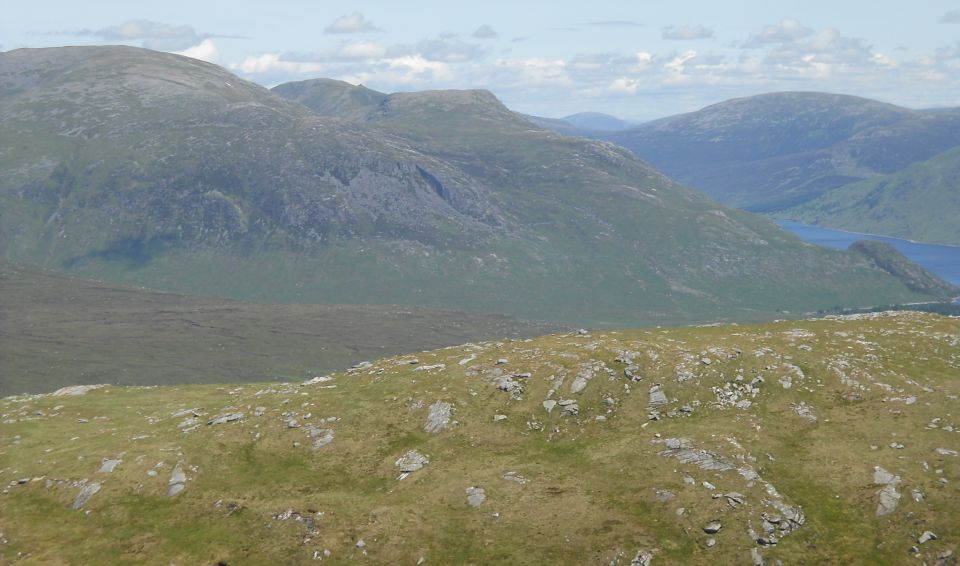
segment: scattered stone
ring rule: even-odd
[[[504,358],[500,358],[496,360],[495,365],[503,365],[508,363],[508,359]]]
[[[413,371],[418,372],[422,371],[441,370],[445,370],[446,365],[441,363],[439,364],[427,365],[415,367]]]
[[[638,550],[638,551],[634,558],[630,561],[630,566],[650,566],[653,558],[652,554],[646,551],[642,550]]]
[[[913,489],[911,492],[911,498],[916,502],[920,502],[925,499],[925,495],[922,490],[918,489]]]
[[[708,523],[703,527],[703,531],[707,534],[715,534],[719,533],[722,528],[721,522],[716,520]]]
[[[765,566],[766,563],[762,556],[756,548],[752,548],[750,552],[751,558],[751,564],[754,566]]]
[[[363,539],[359,539],[355,544],[356,548],[358,548],[362,549],[366,547],[366,544],[364,540]]]
[[[552,412],[552,411],[557,404],[556,400],[552,400],[548,399],[549,400],[544,400],[542,404],[544,408],[548,413]]]
[[[122,463],[120,459],[104,459],[100,468],[97,473],[112,473],[118,464]]]
[[[334,378],[330,376],[317,376],[313,378],[305,381],[302,385],[312,385],[326,382],[330,381]]]
[[[100,491],[102,485],[98,482],[92,482],[84,485],[81,489],[74,501],[71,507],[74,509],[81,509],[94,495]]]
[[[669,438],[665,440],[667,449],[659,454],[663,456],[677,458],[681,463],[692,464],[706,470],[723,471],[735,469],[735,466],[721,457],[708,451],[693,448],[691,439],[683,438]]]
[[[429,407],[429,411],[426,422],[423,427],[424,431],[430,433],[436,433],[446,428],[450,420],[452,411],[452,407],[449,403],[438,401]]]
[[[658,489],[656,492],[656,497],[659,502],[665,503],[675,498],[676,494],[671,491],[667,490]]]
[[[334,430],[327,428],[318,428],[311,426],[307,429],[312,442],[311,447],[312,450],[317,450],[331,443],[334,438]]]
[[[221,415],[207,422],[208,425],[216,425],[223,424],[240,420],[243,416],[243,413],[235,412]]]
[[[182,469],[180,464],[178,463],[173,470],[170,478],[168,482],[168,486],[167,497],[174,497],[184,490],[187,479],[185,474]]]
[[[508,416],[501,414],[495,414],[493,418],[494,422],[501,422],[507,420]]]
[[[930,531],[924,531],[918,539],[918,544],[924,544],[929,541],[938,539],[937,535]]]
[[[485,490],[483,488],[475,487],[469,487],[466,489],[467,499],[467,503],[470,507],[477,508],[486,500]]]
[[[507,471],[502,474],[502,479],[513,482],[521,484],[525,484],[527,481],[527,479],[515,471]]]
[[[64,387],[53,392],[50,395],[54,397],[69,396],[79,396],[84,395],[89,392],[100,388],[107,387],[107,384],[94,384],[92,385],[77,385]]]
[[[395,464],[400,470],[402,474],[401,479],[410,473],[420,470],[429,462],[428,458],[417,450],[410,450],[398,459]]]
[[[716,539],[712,538],[708,538],[705,542],[705,547],[710,548],[716,545]]]
[[[661,384],[658,383],[651,386],[649,390],[649,405],[652,407],[662,406],[668,403],[668,398],[664,392]]]
[[[901,478],[892,474],[877,466],[874,473],[874,484],[883,486],[879,493],[880,498],[876,512],[878,517],[887,515],[895,511],[899,502],[901,496],[897,491],[896,487],[901,482]]]
[[[950,449],[939,447],[935,451],[938,455],[945,456],[958,456],[958,451]]]

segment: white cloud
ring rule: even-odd
[[[940,19],[940,23],[960,23],[960,9],[956,9],[948,12]]]
[[[615,94],[622,94],[635,95],[640,84],[638,80],[636,79],[625,77],[621,77],[614,80],[607,88],[608,91]]]
[[[489,25],[485,24],[478,27],[470,36],[476,39],[494,39],[499,38],[499,34]]]
[[[671,26],[663,29],[662,38],[669,40],[692,40],[713,38],[714,30],[701,25],[689,26],[685,25],[678,27]]]
[[[204,39],[203,41],[196,45],[181,51],[174,52],[174,53],[188,57],[205,61],[215,64],[219,62],[220,56],[218,49],[212,40],[208,39]]]
[[[524,85],[533,87],[548,86],[569,86],[574,84],[567,71],[567,65],[563,60],[534,57],[523,59],[501,59],[496,61],[497,72],[497,78],[505,81],[511,86]]]
[[[777,24],[765,26],[757,33],[750,36],[742,46],[746,48],[759,48],[773,44],[778,44],[791,43],[809,36],[815,32],[812,29],[804,26],[798,21],[793,19],[785,19]]]
[[[356,42],[342,45],[339,49],[339,53],[346,59],[350,60],[357,59],[374,59],[384,57],[387,53],[388,49],[384,46],[375,42]]]
[[[383,31],[377,27],[370,21],[365,19],[364,15],[357,10],[352,13],[335,19],[323,32],[327,34],[340,34],[363,33]]]

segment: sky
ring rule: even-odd
[[[863,96],[915,108],[960,106],[960,0],[807,0],[801,1],[631,0],[495,0],[460,2],[449,0],[372,0],[366,1],[242,0],[33,0],[25,2],[0,1],[0,50],[71,45],[125,44],[178,53],[219,64],[237,75],[269,87],[289,81],[321,77],[336,78],[385,92],[437,89],[488,88],[513,110],[551,118],[584,111],[602,112],[638,121],[694,110],[729,98],[786,90],[826,91]]]

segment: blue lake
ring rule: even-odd
[[[919,243],[901,239],[850,232],[808,225],[792,221],[775,221],[778,225],[810,243],[832,248],[845,249],[856,240],[873,240],[886,242],[892,245],[911,260],[955,285],[960,285],[960,246]]]

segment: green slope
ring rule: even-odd
[[[320,383],[97,389],[78,396],[23,396],[0,400],[1,561],[23,564],[307,564],[322,563],[459,564],[627,564],[642,552],[653,556],[651,564],[747,564],[755,551],[770,564],[950,564],[960,542],[960,465],[957,410],[960,331],[958,320],[929,315],[901,314],[744,326],[553,335],[529,341],[489,342],[388,359]],[[429,460],[402,480],[397,461],[414,449]],[[482,488],[485,498],[476,508],[467,505],[469,488]],[[446,426],[426,427],[432,406],[440,424],[450,409]],[[208,425],[217,416],[239,414],[238,421]],[[76,510],[78,495],[95,491],[100,488]],[[110,471],[101,471],[105,459],[120,460]],[[720,523],[717,534],[703,532],[714,520]],[[546,411],[544,400],[564,402]],[[929,530],[937,539],[917,542]]]
[[[834,189],[807,203],[778,212],[777,216],[798,219],[808,223],[868,233],[882,234],[919,241],[960,244],[960,146],[942,153],[926,161],[912,165],[897,173],[850,184]]]
[[[778,312],[897,303],[925,298],[856,255],[810,247],[764,220],[721,207],[696,192],[682,188],[617,146],[550,133],[517,116],[484,91],[408,93],[383,96],[359,88],[356,97],[337,83],[317,81],[300,86],[297,97],[328,110],[312,109],[233,76],[219,67],[173,55],[126,47],[90,47],[15,51],[0,53],[0,210],[0,247],[4,256],[112,281],[171,291],[274,302],[424,305],[577,323],[637,324],[770,318]],[[380,100],[372,112],[351,120],[330,117],[336,108],[363,106],[366,99]]]

